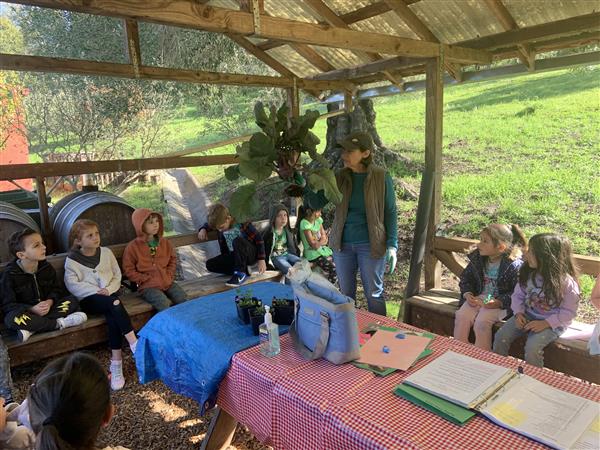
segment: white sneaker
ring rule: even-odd
[[[63,318],[56,319],[60,329],[77,326],[82,324],[87,321],[87,315],[83,312],[75,312]]]
[[[22,330],[18,330],[17,334],[20,342],[26,342],[31,336],[34,333],[30,331],[21,329]]]
[[[117,361],[111,360],[110,367],[110,379],[111,389],[115,391],[123,388],[125,384],[125,379],[123,373],[123,368],[122,361]]]

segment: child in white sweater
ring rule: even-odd
[[[129,316],[117,295],[121,282],[121,272],[115,257],[111,250],[105,247],[100,247],[100,236],[97,224],[90,220],[82,219],[75,222],[70,232],[70,241],[72,248],[65,261],[65,284],[68,290],[79,299],[81,308],[88,313],[104,314],[109,328],[109,341],[112,353],[110,368],[111,378],[111,389],[116,390],[123,388],[125,381],[122,369],[122,345],[123,335],[134,353],[137,341]]]

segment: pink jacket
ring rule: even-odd
[[[176,262],[176,256],[175,251],[170,242],[162,237],[164,229],[161,215],[144,208],[138,208],[132,215],[132,222],[137,233],[138,237],[128,244],[123,255],[123,270],[128,279],[136,283],[140,291],[150,288],[155,288],[165,291],[171,286],[175,278]],[[158,233],[159,243],[154,257],[150,252],[150,247],[142,230],[143,223],[151,214],[158,214],[160,224]]]

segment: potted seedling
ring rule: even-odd
[[[249,311],[254,308],[262,306],[261,300],[257,298],[252,296],[252,290],[247,290],[242,293],[239,289],[235,298],[237,313],[239,320],[244,324],[250,323]]]
[[[254,307],[249,310],[249,317],[252,328],[253,334],[258,337],[259,333],[259,327],[264,321],[265,310],[264,306],[257,306],[259,307]]]
[[[293,299],[285,298],[279,298],[273,297],[272,303],[272,307],[273,321],[280,325],[289,325],[293,322],[294,316],[295,304]]]

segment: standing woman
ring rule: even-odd
[[[397,260],[397,213],[392,178],[384,169],[373,164],[374,143],[370,135],[363,132],[354,132],[340,143],[342,150],[341,157],[345,166],[336,175],[338,187],[343,196],[342,202],[336,206],[333,224],[329,242],[332,249],[341,292],[352,298],[356,299],[356,275],[359,270],[370,312],[386,316],[386,308],[383,281],[387,260],[390,274],[394,272]]]

